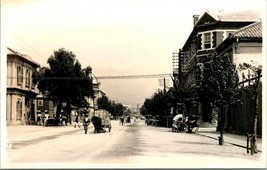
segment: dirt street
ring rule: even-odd
[[[89,127],[89,134],[85,134],[82,128],[64,127],[50,128],[52,127],[36,127],[32,126],[31,129],[24,133],[17,134],[18,138],[17,142],[10,148],[6,150],[6,158],[2,164],[2,168],[19,168],[23,167],[34,168],[53,168],[57,167],[62,168],[79,168],[102,167],[125,167],[129,168],[140,167],[161,167],[168,168],[175,167],[179,168],[186,167],[192,167],[196,168],[201,167],[247,167],[264,167],[263,161],[261,157],[261,153],[253,155],[247,154],[245,149],[228,144],[223,146],[219,146],[217,141],[200,135],[184,133],[175,133],[167,128],[147,126],[143,120],[139,120],[121,127],[118,121],[112,121],[112,131],[98,134],[94,134],[92,126]],[[27,141],[23,135],[31,135],[36,135]],[[42,131],[41,136],[37,136],[35,128]],[[16,137],[8,135],[14,141]]]

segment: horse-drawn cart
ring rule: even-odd
[[[108,132],[111,132],[111,127],[112,129],[110,118],[110,113],[107,111],[103,109],[100,109],[95,111],[95,116],[92,117],[92,122],[94,126],[95,130],[93,131],[96,133],[105,133],[108,129]]]

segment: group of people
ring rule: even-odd
[[[122,126],[126,124],[124,123],[131,123],[131,117],[129,116],[125,117],[123,116],[121,117],[120,118],[120,125],[122,125]],[[135,119],[134,120],[135,122]]]
[[[37,118],[37,125],[45,125],[46,116],[44,114],[41,116],[38,115]]]

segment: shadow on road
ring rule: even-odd
[[[174,141],[177,143],[187,144],[198,145],[216,145],[218,144],[212,143],[199,142],[191,141]]]

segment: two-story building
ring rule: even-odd
[[[198,68],[202,69],[207,61],[209,61],[209,57],[214,51],[214,49],[230,35],[240,29],[255,22],[260,20],[260,16],[256,12],[252,11],[236,11],[234,12],[220,11],[216,14],[209,12],[205,12],[202,17],[199,18],[199,15],[193,15],[193,21],[194,25],[191,33],[186,41],[184,45],[179,51],[179,72],[175,79],[179,81],[179,85],[183,87],[187,93],[188,101],[191,101],[187,105],[187,114],[198,114],[201,116],[200,120],[207,122],[211,122],[212,118],[211,111],[211,107],[210,103],[205,103],[205,101],[201,101],[201,97],[198,93],[198,83],[200,79],[199,73],[197,72]]]
[[[36,101],[35,99],[39,91],[33,81],[32,76],[37,69],[40,65],[32,60],[29,56],[21,54],[10,48],[7,48],[7,81],[6,104],[6,117],[7,125],[19,125],[29,123],[35,120],[36,116]]]

